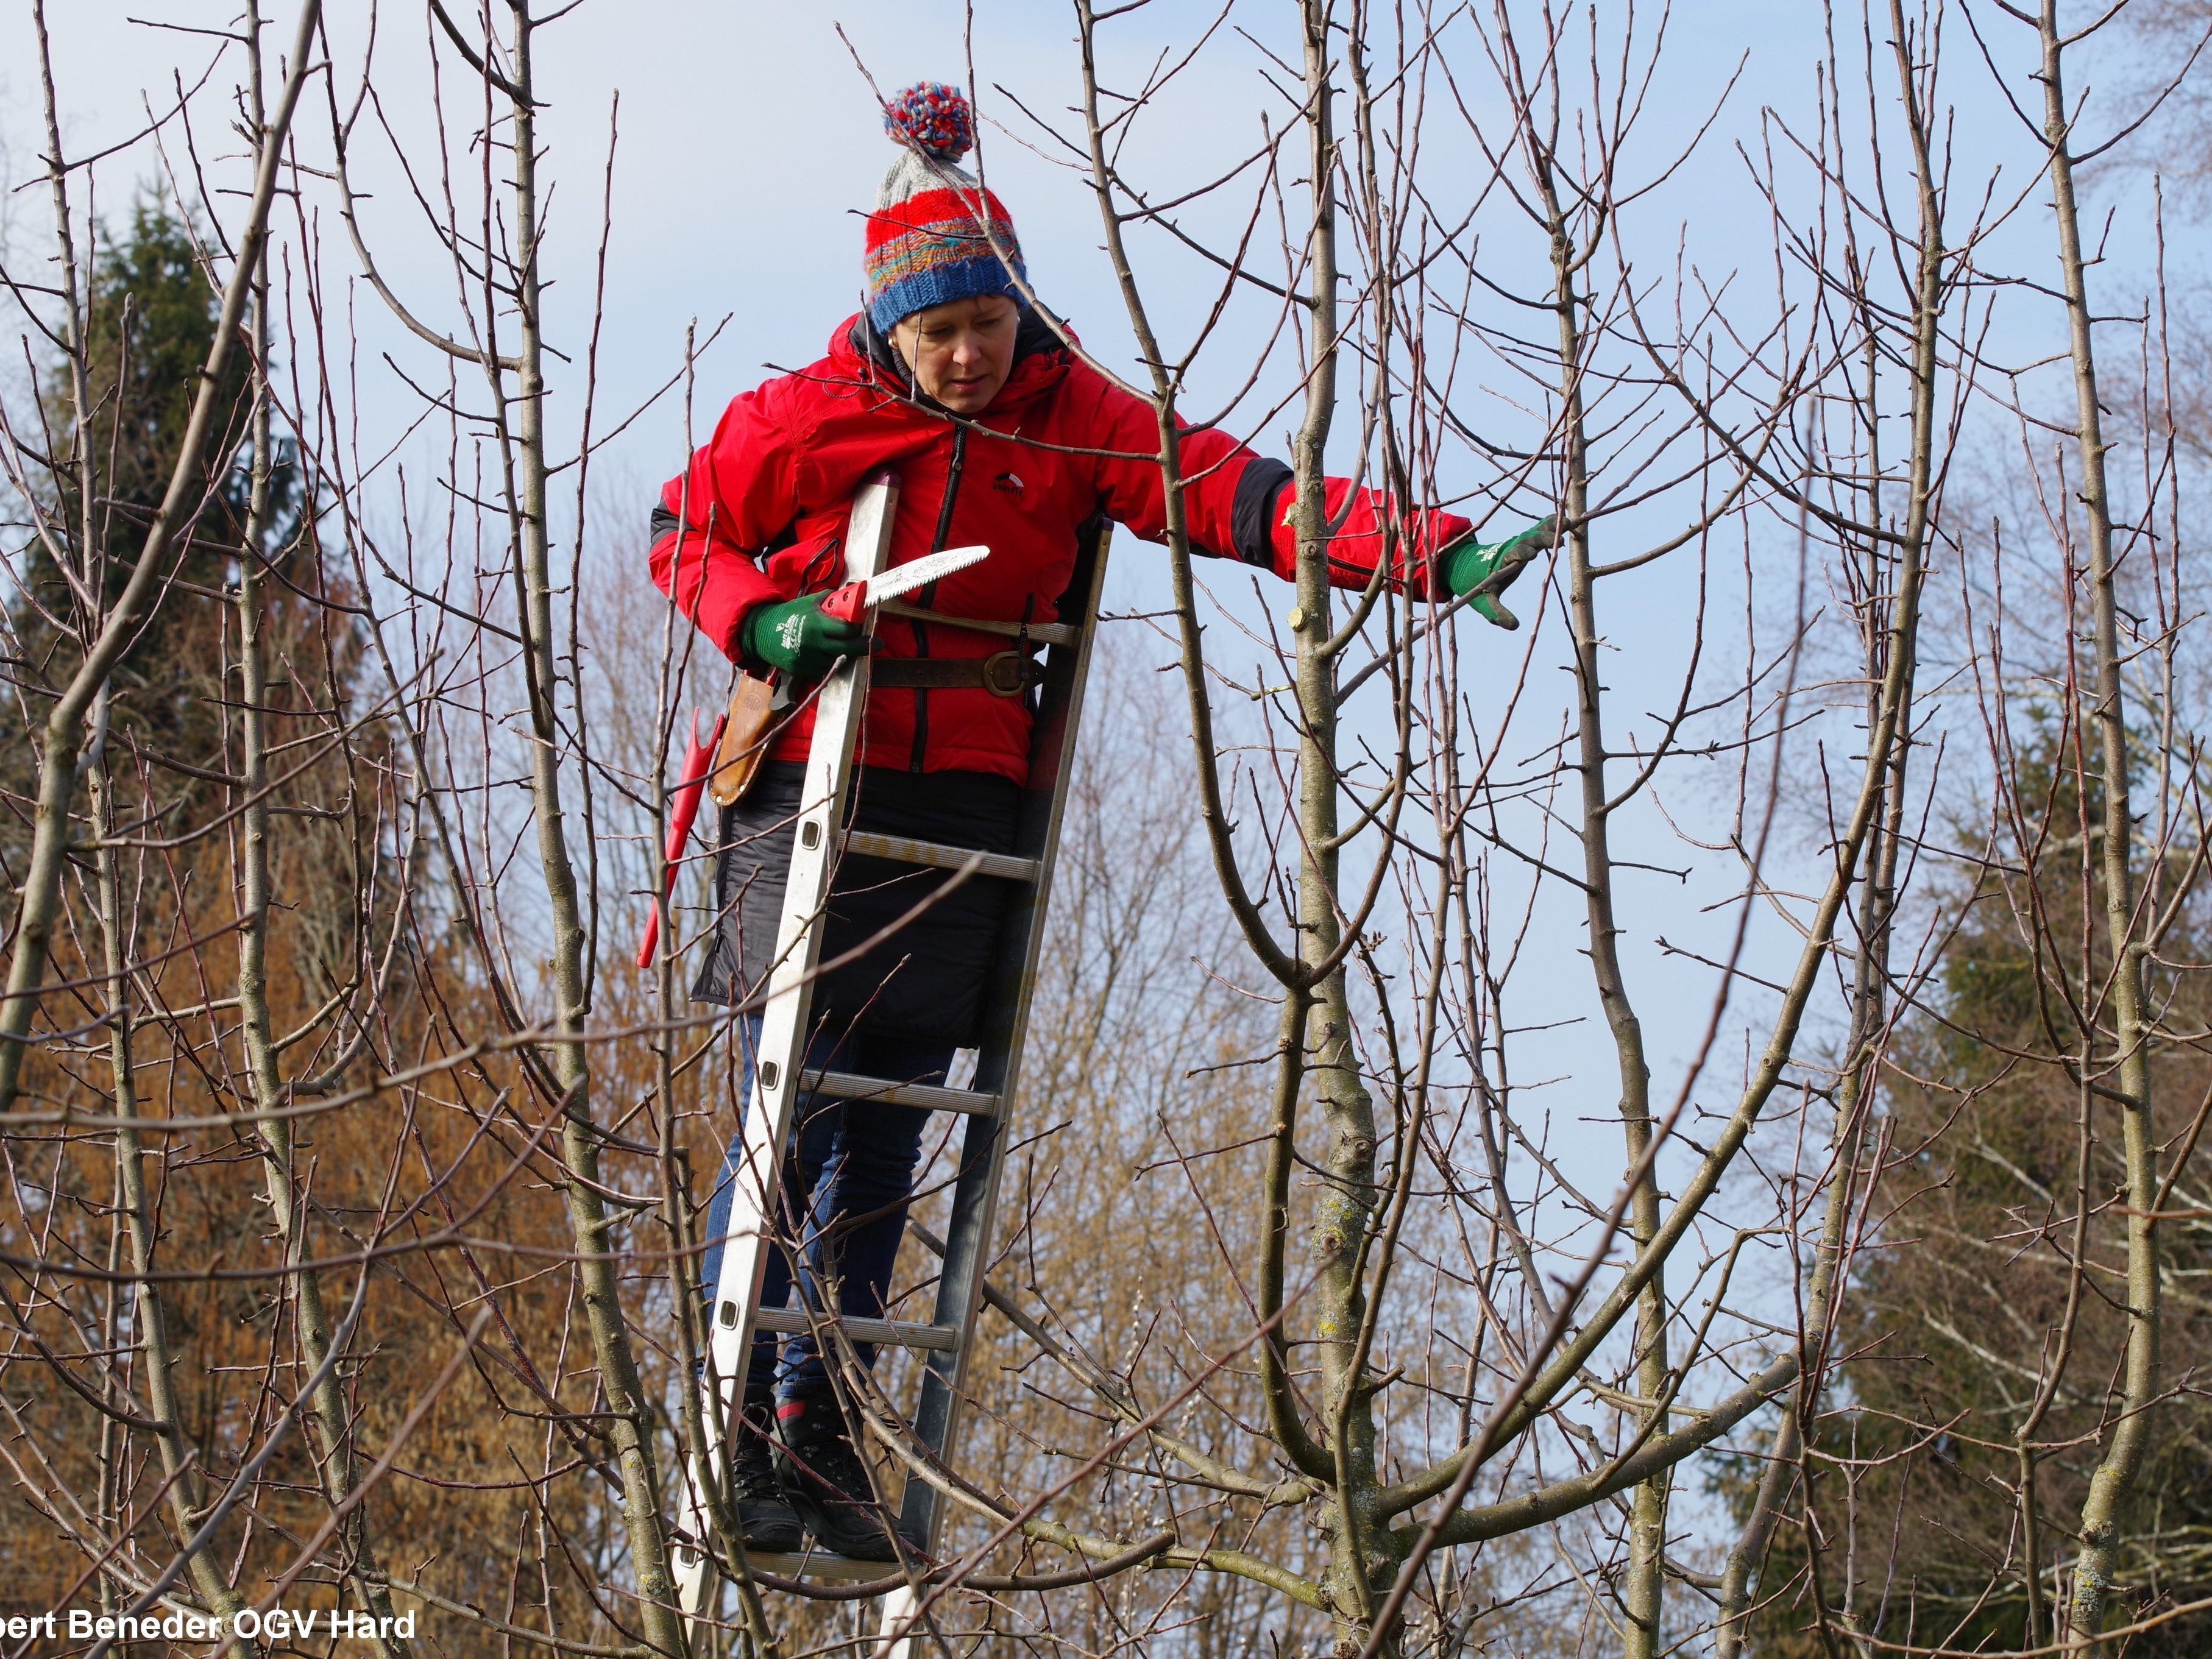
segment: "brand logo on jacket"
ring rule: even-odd
[[[1021,477],[1009,470],[998,474],[993,482],[993,489],[1018,497],[1024,495],[1025,487]]]

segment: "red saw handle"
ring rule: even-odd
[[[819,607],[823,614],[849,623],[859,623],[866,608],[866,582],[854,581],[843,586],[827,595]]]
[[[671,812],[665,851],[664,902],[672,891],[680,860],[688,843],[714,757],[719,749],[726,717],[717,719],[703,745],[698,737],[698,717],[695,711],[679,782],[671,799]],[[650,969],[659,940],[660,906],[656,905],[649,915],[636,959],[640,970]]]

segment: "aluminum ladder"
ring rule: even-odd
[[[742,1156],[711,1312],[705,1458],[687,1462],[675,1554],[680,1604],[689,1621],[719,1617],[724,1569],[711,1550],[707,1491],[727,1492],[726,1432],[740,1405],[753,1333],[797,1334],[834,1324],[847,1339],[920,1350],[927,1356],[910,1436],[927,1457],[946,1462],[957,1436],[1018,1074],[1110,538],[1102,520],[1080,531],[1072,579],[1058,605],[1059,623],[1025,625],[945,617],[945,623],[1042,644],[1046,647],[1033,721],[1028,781],[1020,801],[1013,856],[848,830],[840,835],[868,683],[869,659],[854,657],[831,672],[821,689],[742,1137]],[[983,993],[974,1080],[968,1089],[934,1087],[805,1070],[813,981],[828,896],[840,850],[921,866],[959,869],[1012,884],[995,967]],[[801,1097],[820,1092],[952,1112],[966,1117],[933,1317],[928,1323],[844,1318],[830,1310],[757,1306],[769,1250],[790,1246],[774,1237],[777,1180]],[[885,472],[857,493],[846,539],[847,581],[878,574],[887,562],[899,483]],[[747,1554],[746,1570],[784,1577],[872,1581],[902,1574],[899,1565],[811,1553],[799,1555]],[[911,1475],[905,1483],[899,1529],[934,1557],[945,1519],[936,1491]],[[886,1595],[876,1659],[904,1659],[916,1607],[911,1589],[902,1587]],[[879,614],[933,620],[933,614],[891,602]]]

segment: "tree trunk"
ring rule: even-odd
[[[526,0],[511,0],[515,287],[520,368],[511,401],[496,368],[489,377],[503,419],[513,418],[505,462],[532,743],[529,787],[553,937],[550,965],[558,1037],[548,1057],[561,1113],[567,1201],[596,1370],[605,1396],[604,1422],[622,1480],[621,1510],[647,1638],[662,1655],[681,1656],[685,1650],[659,1499],[657,1474],[647,1431],[649,1411],[621,1307],[616,1257],[600,1186],[599,1131],[592,1116],[591,1072],[582,1038],[587,1014],[586,930],[566,834],[560,763],[562,740],[556,703],[559,680],[552,603],[544,404],[539,213],[538,206],[532,46],[535,25]]]
[[[1362,1265],[1375,1212],[1376,1129],[1372,1100],[1360,1077],[1346,971],[1340,963],[1310,982],[1302,1061],[1319,1114],[1322,1143],[1315,1158],[1322,1182],[1309,1243],[1328,1453],[1334,1462],[1334,1519],[1328,1586],[1339,1626],[1339,1651],[1358,1653],[1395,1570],[1385,1521],[1376,1511],[1376,1433],[1368,1378],[1354,1372],[1366,1304]],[[1338,146],[1333,126],[1328,0],[1302,0],[1311,217],[1309,295],[1312,349],[1304,417],[1293,441],[1291,459],[1298,550],[1292,635],[1296,647],[1295,684],[1300,712],[1297,811],[1301,844],[1297,887],[1299,961],[1310,968],[1335,955],[1340,943],[1336,678],[1328,565],[1325,451],[1334,410],[1339,330],[1336,204]],[[1386,1632],[1384,1653],[1395,1651],[1395,1634]]]
[[[270,518],[271,411],[266,374],[270,345],[265,241],[254,255],[248,318],[252,353],[250,491],[235,606],[240,641],[240,798],[237,993],[246,1073],[261,1149],[264,1191],[288,1264],[310,1257],[307,1215],[295,1185],[291,1122],[278,1114],[287,1101],[268,999],[266,960],[271,908],[267,714],[270,692],[264,641],[260,562]],[[320,1376],[309,1412],[319,1442],[315,1462],[324,1497],[334,1510],[349,1502],[358,1474],[350,1414],[340,1364],[326,1365],[333,1339],[318,1273],[294,1265],[286,1276],[303,1370]],[[355,1504],[339,1531],[343,1571],[381,1632],[392,1613],[390,1594],[377,1570],[364,1506]],[[258,143],[276,142],[264,126],[258,5],[248,0],[248,105]],[[406,1659],[407,1644],[374,1632],[370,1638],[381,1659]]]
[[[1550,232],[1553,304],[1557,320],[1565,472],[1559,510],[1569,530],[1569,612],[1575,664],[1576,736],[1586,921],[1592,972],[1613,1044],[1626,1170],[1644,1166],[1652,1140],[1649,1066],[1641,1024],[1630,998],[1619,954],[1609,830],[1610,817],[1599,632],[1588,524],[1588,451],[1582,385],[1585,343],[1580,324],[1585,301],[1577,287],[1578,251],[1546,155],[1539,151],[1538,188]],[[1625,1659],[1656,1659],[1662,1644],[1664,1556],[1670,1474],[1663,1470],[1635,1488],[1631,1502],[1629,1561],[1623,1589]],[[1636,1387],[1641,1398],[1656,1403],[1668,1394],[1667,1307],[1663,1272],[1655,1272],[1638,1297],[1634,1340]],[[1660,1199],[1656,1162],[1635,1182],[1626,1228],[1639,1253],[1649,1248],[1660,1229]],[[1635,1431],[1656,1437],[1668,1432],[1668,1413],[1656,1407]]]
[[[2127,1333],[2121,1395],[2111,1437],[2084,1503],[2065,1636],[2073,1642],[2096,1648],[2113,1588],[2121,1522],[2143,1461],[2160,1385],[2159,1236],[2154,1215],[2158,1188],[2144,994],[2145,919],[2137,915],[2130,859],[2133,838],[2125,708],[2115,592],[2112,520],[2094,351],[2063,79],[2063,47],[2055,0],[2043,0],[2039,18],[2045,122],[2077,411],[2078,493],[2087,534],[2096,699],[2087,722],[2097,733],[2104,814],[2100,874],[2110,969],[2111,1073],[2099,1091],[2118,1100],[2124,1141]]]

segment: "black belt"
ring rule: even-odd
[[[870,667],[871,687],[917,689],[980,689],[1001,697],[1016,697],[1043,680],[1043,665],[1025,653],[1009,649],[980,659],[874,658]]]

